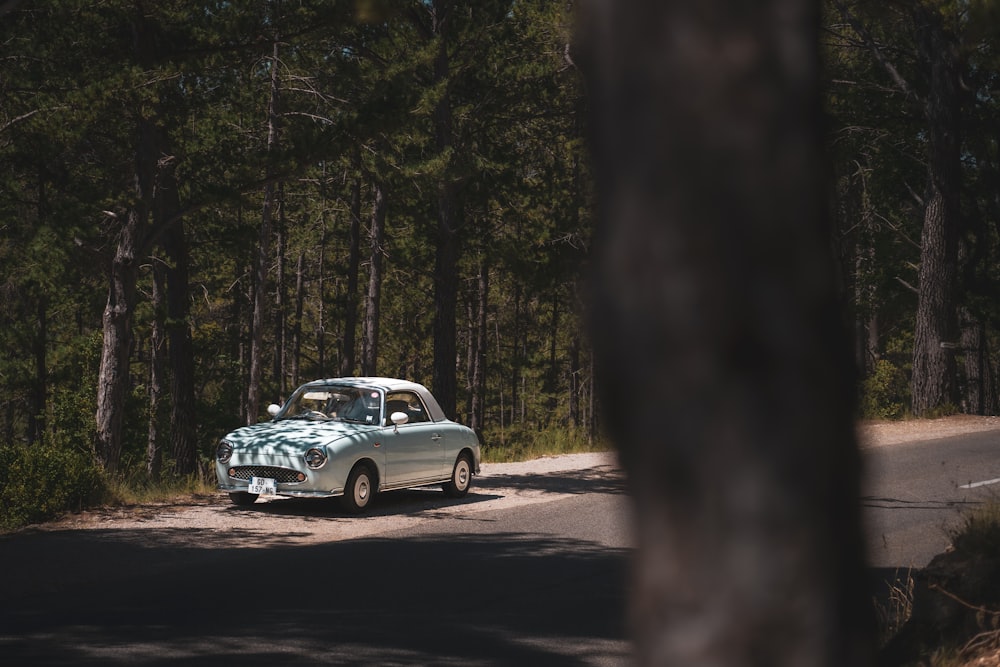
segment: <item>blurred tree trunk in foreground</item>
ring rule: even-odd
[[[694,667],[728,665],[871,665],[871,612],[866,589],[859,505],[859,460],[853,428],[853,363],[839,311],[829,247],[818,86],[818,3],[807,0],[727,1],[592,0],[583,7],[578,60],[590,82],[600,222],[593,322],[606,415],[633,489],[639,544],[630,612],[639,663]]]

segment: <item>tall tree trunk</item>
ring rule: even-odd
[[[471,406],[468,426],[481,435],[485,426],[486,355],[486,336],[489,288],[489,265],[481,261],[478,274],[476,296],[476,310],[475,325],[473,330],[474,342],[472,349],[472,357],[473,361],[470,376]]]
[[[592,326],[608,425],[630,480],[638,542],[629,614],[639,664],[702,667],[767,665],[777,667],[872,665],[871,612],[866,585],[859,506],[859,459],[853,426],[853,363],[839,308],[828,241],[819,94],[818,3],[808,0],[703,0],[697,3],[654,0],[590,1],[583,26],[594,56],[584,59],[592,105],[600,223]]]
[[[169,137],[161,129],[158,134],[158,165],[152,212],[153,226],[150,241],[158,239],[167,260],[163,272],[166,283],[166,312],[165,331],[170,369],[170,442],[175,472],[184,475],[193,473],[197,466],[197,451],[195,413],[194,351],[189,319],[190,311],[189,255],[181,211],[180,195],[175,175],[176,159],[170,150]]]
[[[523,289],[521,283],[517,282],[514,289],[513,322],[510,335],[512,348],[512,367],[510,381],[511,386],[510,415],[508,422],[512,425],[519,422],[517,405],[521,404],[520,389],[523,367],[525,362],[524,345],[525,327],[522,321],[522,295]]]
[[[148,392],[149,414],[147,434],[146,469],[148,478],[154,482],[159,481],[162,468],[161,426],[166,422],[163,404],[163,386],[166,367],[166,338],[164,333],[166,316],[165,291],[165,266],[160,258],[154,256],[151,260],[152,274],[151,304],[153,309],[153,318],[150,325],[150,355],[149,363],[150,371]]]
[[[580,364],[580,359],[581,341],[579,335],[574,335],[572,339],[570,350],[569,399],[569,420],[570,424],[575,430],[581,426],[580,403],[580,395],[581,391],[580,380],[581,371]]]
[[[171,407],[171,421],[170,442],[175,472],[182,475],[194,473],[197,469],[197,435],[195,409],[195,391],[194,352],[190,320],[189,257],[183,222],[177,221],[165,232],[164,247],[171,264],[167,272],[167,298],[168,320],[166,331],[169,343]]]
[[[559,290],[555,289],[552,294],[551,319],[549,330],[549,356],[543,390],[545,397],[546,410],[548,414],[547,418],[550,420],[558,404],[557,398],[559,378],[558,338],[559,330]]]
[[[261,399],[261,384],[263,369],[263,336],[265,325],[267,285],[267,271],[270,260],[270,247],[273,220],[276,204],[276,188],[270,177],[274,175],[269,172],[267,182],[264,188],[264,196],[254,274],[254,292],[247,396],[245,420],[248,425],[258,422]],[[279,136],[278,119],[279,95],[279,44],[276,37],[273,45],[270,75],[270,91],[268,107],[268,130],[267,147],[269,152],[276,150]]]
[[[924,104],[928,127],[928,179],[922,236],[918,302],[915,327],[912,384],[913,413],[920,416],[946,405],[957,405],[956,364],[954,352],[958,342],[957,314],[955,297],[958,268],[958,243],[960,224],[960,134],[961,120],[959,84],[960,63],[957,44],[943,27],[941,14],[918,3],[914,10],[917,16],[919,50],[921,58],[929,69],[929,90]]]
[[[233,279],[230,291],[232,296],[230,313],[229,317],[230,351],[237,363],[237,371],[236,378],[241,389],[238,394],[238,405],[234,418],[244,420],[247,413],[247,392],[242,390],[242,387],[248,386],[249,366],[248,340],[252,334],[251,327],[245,327],[247,307],[252,291],[252,285],[247,289],[243,288],[246,276],[251,272],[250,268],[235,262]],[[242,228],[242,207],[237,209],[237,228]]]
[[[274,278],[275,294],[273,323],[274,333],[273,377],[280,395],[286,395],[286,385],[287,343],[286,339],[287,323],[286,254],[286,222],[284,212],[284,191],[283,184],[279,182],[277,186],[275,245],[275,274]]]
[[[363,330],[362,347],[361,374],[365,376],[373,376],[377,374],[379,336],[381,291],[383,275],[383,256],[384,230],[387,204],[385,186],[376,180],[373,184],[373,205],[369,238],[370,249],[369,278]]]
[[[433,353],[432,386],[436,397],[446,415],[453,419],[457,408],[457,385],[456,368],[457,346],[457,302],[459,282],[458,271],[458,220],[457,186],[450,171],[446,167],[437,185],[437,205],[438,223],[435,244],[434,286]],[[453,117],[448,89],[450,73],[447,32],[452,3],[448,0],[434,0],[432,4],[433,12],[433,32],[439,44],[434,63],[434,84],[445,88],[433,112],[435,145],[439,154],[444,155],[453,148]]]
[[[326,377],[326,342],[325,319],[325,268],[326,246],[328,236],[326,222],[324,217],[323,228],[319,250],[319,256],[317,270],[317,285],[318,297],[316,307],[316,331],[317,367],[316,372],[319,377]]]
[[[965,376],[965,388],[963,406],[966,413],[980,415],[995,415],[999,406],[995,373],[990,359],[988,338],[986,334],[986,325],[966,309],[961,309],[960,314],[961,339],[960,346],[964,356]]]
[[[48,338],[49,301],[45,291],[40,285],[31,284],[30,294],[37,289],[37,293],[29,299],[35,303],[35,327],[31,339],[32,354],[34,361],[34,374],[28,399],[28,416],[27,434],[28,442],[32,444],[41,442],[45,435],[48,388],[48,364],[47,360]],[[44,174],[39,170],[38,179],[38,190],[37,219],[39,226],[46,223],[49,209],[46,190],[46,180]]]
[[[38,295],[34,298],[35,306],[35,329],[32,335],[31,344],[34,363],[34,374],[29,395],[27,439],[29,443],[37,443],[42,441],[46,428],[46,408],[48,389],[47,378],[48,374],[47,353],[48,331],[48,298],[40,289]]]
[[[157,161],[157,132],[152,120],[143,118],[138,121],[138,142],[135,154],[135,165],[133,181],[134,199],[119,230],[115,253],[111,263],[108,296],[102,319],[103,342],[98,378],[95,453],[102,466],[110,473],[116,473],[120,462],[125,401],[130,380],[129,368],[132,340],[132,320],[134,313],[138,270],[137,253],[143,242],[143,232],[147,229],[153,194],[154,173]]]
[[[305,253],[300,250],[296,264],[296,278],[294,320],[292,326],[292,356],[290,369],[291,377],[291,387],[297,387],[300,383],[300,369],[302,337],[302,324],[305,296]]]
[[[356,338],[358,314],[358,291],[360,258],[362,177],[360,171],[360,151],[356,146],[352,158],[352,163],[356,172],[351,188],[347,283],[345,305],[343,347],[340,369],[340,375],[344,377],[352,376],[355,371]]]

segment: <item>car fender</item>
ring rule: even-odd
[[[385,472],[385,456],[380,437],[382,432],[381,428],[363,430],[358,433],[338,438],[326,444],[325,448],[328,458],[323,477],[332,492],[342,494],[351,471],[359,462],[370,461],[374,466],[380,489]]]

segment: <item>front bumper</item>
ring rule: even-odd
[[[343,495],[343,490],[337,490],[295,489],[284,488],[280,483],[277,487],[277,495],[287,497],[295,497],[318,498],[341,496]],[[229,480],[228,483],[220,481],[217,487],[220,490],[228,492],[246,492],[249,484],[238,480]]]
[[[269,460],[265,462],[251,459],[234,459],[224,464],[216,460],[216,472],[219,489],[228,492],[247,492],[252,476],[276,479],[276,492],[277,496],[319,498],[343,495],[343,483],[337,484],[335,473],[330,466],[320,470],[309,469],[295,460]]]

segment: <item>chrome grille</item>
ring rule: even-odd
[[[299,482],[298,476],[300,472],[295,470],[286,468],[271,466],[238,466],[230,469],[230,477],[237,479],[248,481],[253,477],[273,478],[279,483],[295,483]]]

